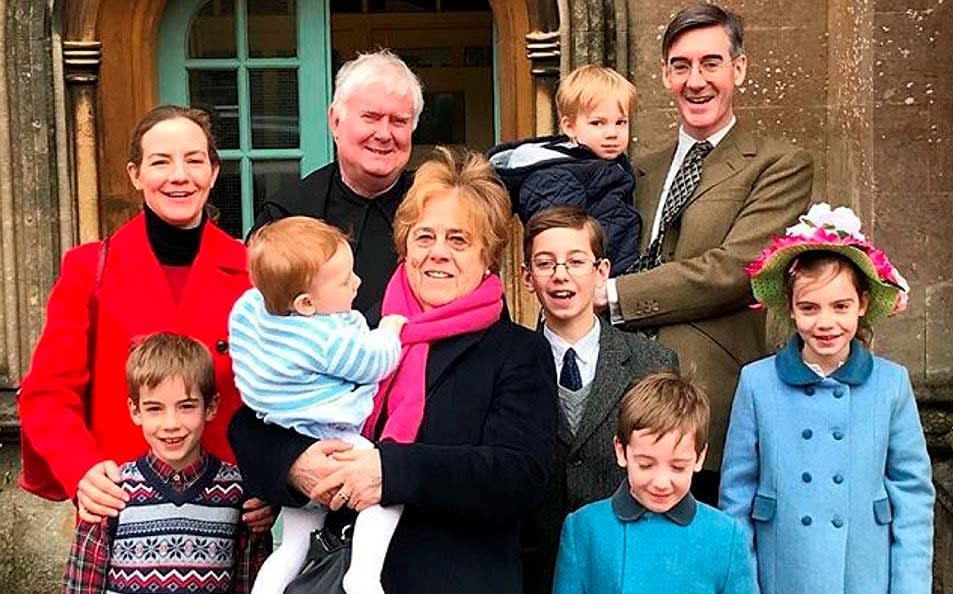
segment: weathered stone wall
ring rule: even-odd
[[[913,286],[909,311],[877,327],[875,350],[909,368],[935,467],[935,480],[939,493],[937,508],[937,592],[953,593],[953,472],[949,472],[953,453],[953,285],[948,258],[953,249],[953,2],[941,0],[751,0],[728,0],[722,4],[744,16],[746,23],[746,47],[749,59],[748,80],[738,95],[738,115],[813,151],[816,166],[815,197],[857,209],[870,236],[888,253]],[[661,148],[673,138],[677,124],[674,106],[660,81],[660,45],[663,28],[684,3],[629,0],[630,29],[629,66],[643,101],[635,120],[638,155]]]

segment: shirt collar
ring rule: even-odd
[[[611,503],[614,513],[620,521],[627,522],[637,521],[647,514],[654,513],[648,510],[631,495],[628,482],[624,479],[611,498]],[[691,524],[697,512],[697,503],[691,493],[687,493],[677,504],[667,511],[661,514],[679,526],[687,526]]]
[[[162,460],[155,456],[152,451],[148,452],[145,459],[149,467],[161,481],[172,485],[178,490],[183,490],[193,484],[198,478],[202,476],[207,466],[208,458],[203,449],[198,460],[192,464],[178,471]]]
[[[737,121],[736,115],[732,117],[728,124],[720,130],[711,135],[705,139],[715,147],[722,141],[733,128]],[[679,131],[679,138],[678,142],[679,148],[687,152],[694,144],[701,141],[692,137],[685,131],[684,126],[680,126]]]
[[[781,380],[790,385],[800,386],[813,385],[821,382],[826,378],[819,375],[805,364],[801,354],[803,342],[799,335],[794,335],[775,358],[775,368]],[[852,339],[850,346],[850,354],[847,360],[835,371],[828,377],[849,385],[859,385],[868,379],[873,369],[873,357],[858,339]]]
[[[543,327],[544,336],[550,344],[556,360],[561,361],[565,353],[570,347],[574,349],[578,362],[584,365],[594,363],[598,355],[598,349],[601,330],[601,325],[594,315],[593,318],[593,326],[586,334],[574,343],[570,343],[555,333],[544,322]]]

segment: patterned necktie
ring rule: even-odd
[[[662,213],[657,236],[651,243],[646,254],[642,255],[629,270],[633,272],[643,271],[659,266],[662,262],[662,246],[664,242],[666,232],[681,215],[694,193],[701,178],[703,161],[706,156],[713,150],[713,145],[707,141],[701,141],[694,144],[690,149],[675,176],[668,193]]]
[[[565,353],[559,379],[559,384],[564,387],[572,391],[577,391],[582,388],[582,380],[580,371],[576,361],[576,355],[574,349],[569,348]]]

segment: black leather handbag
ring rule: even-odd
[[[345,594],[342,584],[342,580],[350,565],[352,526],[348,525],[337,532],[327,528],[316,530],[311,534],[310,545],[305,564],[300,574],[285,587],[284,594]]]

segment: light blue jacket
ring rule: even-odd
[[[721,508],[746,523],[754,535],[760,585],[764,594],[931,594],[934,489],[931,480],[931,467],[908,374],[904,367],[872,355],[856,340],[851,343],[851,355],[842,367],[824,379],[802,363],[800,338],[794,337],[780,353],[748,365],[742,370],[732,409],[722,470]]]
[[[624,480],[613,497],[587,505],[568,516],[563,526],[555,575],[554,594],[757,594],[754,563],[744,530],[740,524],[714,508],[697,502],[689,495],[669,512],[658,514],[647,511],[630,495],[628,482]]]

